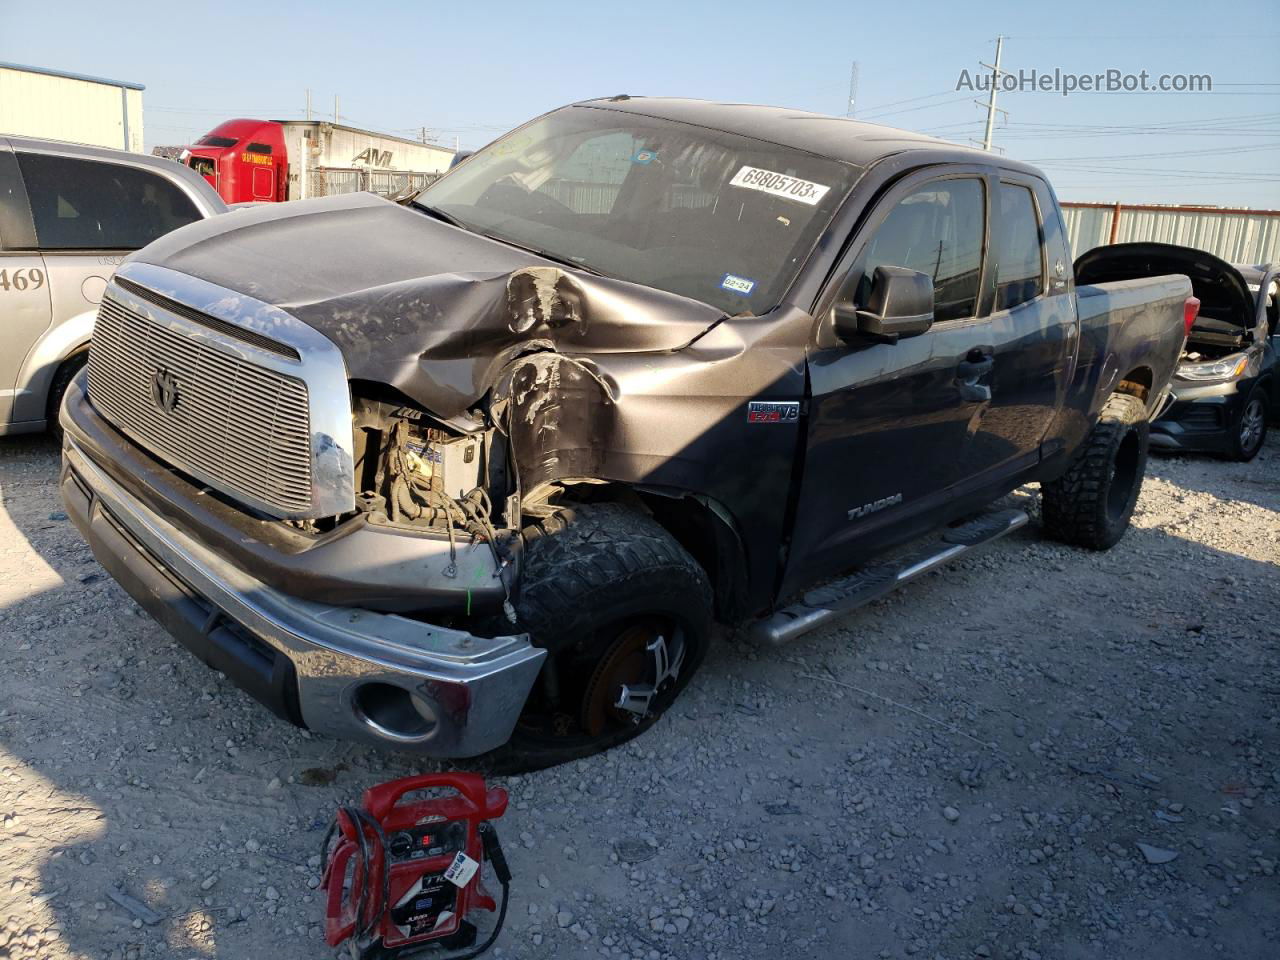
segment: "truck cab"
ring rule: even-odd
[[[181,153],[181,162],[202,176],[228,203],[277,202],[287,199],[288,161],[282,126],[278,122],[239,118],[223,122]]]

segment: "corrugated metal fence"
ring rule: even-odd
[[[384,196],[389,196],[410,189],[424,187],[437,179],[442,174],[355,168],[318,168],[308,172],[308,197],[319,197],[367,191]]]
[[[1141,241],[1171,243],[1208,251],[1229,262],[1253,264],[1280,260],[1280,210],[1257,210],[1225,208],[1063,202],[1063,207],[1069,237],[1075,256],[1105,244]]]

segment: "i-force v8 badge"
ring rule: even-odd
[[[753,424],[760,423],[785,423],[798,421],[800,406],[799,402],[792,401],[778,402],[750,401],[748,405],[748,422]]]

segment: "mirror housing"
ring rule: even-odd
[[[861,307],[853,303],[853,290],[843,290],[834,308],[835,331],[842,340],[870,339],[892,343],[903,337],[918,335],[927,331],[934,321],[933,280],[927,274],[902,267],[880,265],[875,268],[867,303]]]
[[[460,150],[455,152],[450,161],[449,168],[450,170],[474,154],[475,150]]]

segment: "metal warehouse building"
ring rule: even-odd
[[[0,62],[0,134],[40,137],[138,152],[143,152],[143,85],[41,68]]]

